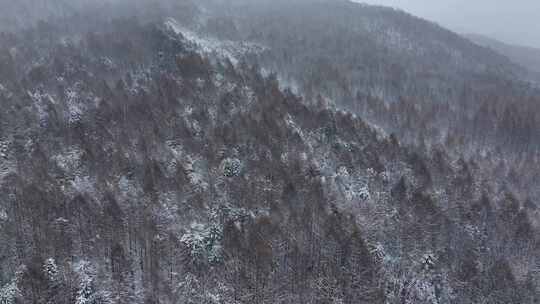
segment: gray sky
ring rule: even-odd
[[[417,16],[434,21],[452,30],[462,33],[474,33],[486,35],[510,43],[536,47],[540,48],[540,0],[516,0],[512,1],[504,0],[354,0],[360,2],[390,6],[400,8]]]

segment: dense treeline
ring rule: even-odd
[[[537,153],[539,148],[535,135],[540,125],[538,90],[526,81],[527,72],[500,55],[478,46],[455,34],[402,12],[385,8],[362,6],[346,2],[334,3],[310,1],[290,4],[280,3],[273,11],[264,6],[244,4],[244,9],[231,8],[219,18],[237,20],[236,36],[259,40],[269,46],[268,52],[257,58],[262,65],[276,71],[309,94],[321,93],[343,106],[381,124],[385,124],[403,140],[443,142],[448,137],[474,145],[481,145],[490,140],[490,147]],[[424,130],[429,134],[422,134],[417,130]],[[404,124],[400,119],[408,120]]]
[[[421,135],[430,147],[402,145],[426,112],[403,99],[389,105],[398,109],[376,112],[385,102],[379,99],[358,97],[359,115],[336,109],[329,100],[329,91],[284,89],[280,74],[264,73],[252,61],[258,57],[263,67],[268,53],[245,54],[246,60],[201,54],[200,46],[163,24],[135,18],[104,19],[76,35],[65,35],[72,30],[51,22],[24,31],[0,36],[0,122],[0,303],[412,303],[538,303],[540,290],[539,207],[531,189],[535,181],[527,180],[515,170],[521,156],[497,160],[497,156],[455,158],[455,152],[466,146],[454,139],[455,150],[447,150],[452,140],[436,146],[434,134]],[[491,124],[528,114],[517,110],[506,114],[493,105],[495,114],[473,121],[490,131]],[[387,136],[359,116],[390,124],[390,112],[404,132]],[[507,147],[530,138],[513,138],[509,132]],[[527,129],[525,121],[512,125],[514,131]],[[520,166],[538,166],[537,157]],[[231,23],[219,20],[214,29]],[[463,136],[482,137],[463,130]],[[324,69],[319,77],[332,77]]]
[[[393,9],[355,4],[347,1],[306,1],[293,2],[279,1],[275,3],[235,1],[233,5],[218,6],[214,13],[222,27],[209,27],[205,30],[223,35],[229,32],[228,39],[246,39],[258,41],[269,47],[252,61],[271,71],[276,71],[284,83],[315,101],[321,95],[337,106],[360,115],[363,119],[380,127],[388,134],[395,134],[403,144],[429,150],[442,147],[456,159],[462,157],[480,162],[487,175],[499,175],[492,169],[500,167],[501,159],[509,171],[520,172],[524,186],[517,192],[538,197],[539,193],[535,185],[538,181],[540,144],[537,133],[540,128],[540,91],[537,79],[529,79],[530,73],[489,49],[480,47],[465,39],[436,25]],[[505,181],[506,174],[498,177]]]

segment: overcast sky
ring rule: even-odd
[[[417,16],[434,21],[448,28],[461,33],[476,33],[490,36],[509,43],[538,47],[540,48],[540,0],[516,0],[512,1],[504,0],[355,0],[362,3],[377,4],[400,8]]]

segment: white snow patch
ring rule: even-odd
[[[206,179],[206,175],[204,171],[204,166],[203,159],[198,156],[192,156],[184,151],[182,146],[177,141],[171,140],[166,142],[166,144],[170,149],[176,159],[177,167],[179,163],[185,171],[192,185],[196,186],[197,189],[203,191],[208,189],[209,185]]]
[[[9,151],[9,146],[8,142],[2,141],[0,141],[0,157],[7,160]]]
[[[0,141],[0,180],[1,180],[11,172],[15,171],[15,166],[14,161],[10,158],[9,147],[9,143],[5,141]]]
[[[0,96],[4,96],[5,98],[10,99],[13,95],[14,94],[10,92],[4,85],[0,83]]]
[[[189,230],[181,237],[180,241],[186,245],[190,250],[191,257],[198,259],[205,258],[210,262],[216,262],[221,260],[222,251],[221,240],[223,231],[219,225],[214,224],[206,225],[196,222],[191,225]]]
[[[121,197],[125,199],[135,198],[139,197],[143,195],[142,190],[133,180],[125,176],[121,176],[118,182],[118,187]]]
[[[36,108],[36,112],[41,125],[45,125],[47,122],[49,117],[47,109],[47,103],[55,104],[56,102],[50,94],[44,92],[39,89],[37,89],[33,91],[27,91],[27,95],[28,94],[32,100],[35,108]]]
[[[205,175],[201,169],[201,164],[202,160],[196,157],[194,158],[187,154],[186,161],[184,167],[190,180],[191,184],[195,185],[198,188],[204,191],[208,189],[209,185],[206,181]]]
[[[70,173],[74,173],[79,168],[82,155],[82,151],[78,149],[73,148],[55,156],[54,159],[59,167],[63,170]]]
[[[349,173],[348,169],[342,165],[334,176],[337,184],[345,197],[348,201],[357,200],[361,201],[365,201],[370,200],[371,196],[367,183],[362,181],[359,177]]]
[[[188,29],[179,24],[174,18],[168,18],[165,22],[165,26],[176,34],[180,34],[188,41],[192,43],[199,52],[206,55],[210,55],[214,54],[221,58],[230,60],[235,65],[237,65],[240,57],[244,54],[253,53],[259,53],[265,49],[264,47],[256,43],[244,42],[236,42],[228,40],[221,40],[211,37],[204,37],[195,32]]]
[[[116,68],[116,64],[108,57],[102,57],[100,61],[101,61],[102,65],[105,67],[109,70],[114,70]]]
[[[67,89],[65,93],[67,98],[66,100],[68,108],[68,122],[71,124],[75,123],[81,120],[84,112],[85,108],[84,104],[80,102],[80,96],[78,92],[74,89],[70,88],[68,89]]]
[[[303,141],[305,137],[303,130],[299,127],[289,113],[286,117],[285,120],[286,124],[293,132],[294,133],[298,134]]]
[[[166,223],[159,222],[159,224],[164,224],[164,229],[172,229],[176,227],[173,224],[177,217],[179,208],[178,201],[178,195],[174,192],[164,192],[159,194],[160,210],[160,217],[166,220]]]
[[[6,221],[8,219],[8,215],[6,211],[4,209],[0,209],[0,221]]]
[[[4,304],[14,304],[16,303],[16,299],[21,293],[17,285],[17,284],[16,280],[14,280],[4,286],[0,289],[0,303]]]

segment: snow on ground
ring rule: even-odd
[[[41,89],[37,89],[33,91],[28,91],[27,93],[30,97],[34,103],[36,110],[37,115],[41,125],[46,125],[48,121],[49,116],[48,111],[48,104],[55,104],[55,101],[51,95],[42,91]]]
[[[53,158],[56,162],[59,167],[66,172],[75,172],[79,168],[82,155],[82,151],[77,148],[68,149],[62,153],[58,154]]]
[[[202,54],[207,55],[216,55],[221,58],[230,60],[235,65],[237,65],[241,56],[245,54],[254,53],[258,53],[264,50],[266,48],[259,44],[247,42],[238,42],[227,40],[221,40],[207,36],[203,36],[182,26],[174,18],[168,18],[165,22],[165,26],[176,34],[181,35],[188,41],[193,44],[196,49]]]
[[[369,200],[371,196],[367,182],[363,180],[360,176],[355,174],[351,174],[345,166],[341,166],[337,171],[332,177],[347,201],[354,201],[363,202]]]
[[[8,158],[9,148],[9,143],[4,141],[0,141],[0,157],[4,159],[6,159]]]
[[[13,95],[4,85],[0,83],[0,96],[3,96],[5,98],[10,99]]]
[[[68,120],[70,124],[74,124],[81,120],[84,113],[86,109],[84,103],[80,99],[80,94],[78,89],[76,87],[72,88],[68,88],[65,93],[66,95],[66,101],[68,108]]]
[[[138,186],[136,182],[126,176],[121,176],[118,181],[117,185],[119,190],[120,197],[125,200],[135,199],[135,198],[143,196],[142,189]]]
[[[4,208],[0,207],[0,222],[3,221],[9,220],[8,219],[8,214],[7,212]]]
[[[20,293],[20,291],[17,286],[17,282],[14,280],[4,286],[0,289],[0,303],[5,303],[9,304],[11,303],[15,303],[15,299],[17,298]]]
[[[190,155],[186,155],[186,162],[184,165],[184,170],[186,171],[191,183],[199,189],[205,191],[208,189],[209,185],[206,180],[206,175],[203,168],[203,162],[202,158],[197,156],[193,157]]]
[[[11,172],[15,171],[13,170],[15,165],[10,157],[9,144],[9,142],[5,141],[0,141],[0,181]]]
[[[208,189],[209,185],[207,181],[207,171],[206,165],[204,161],[201,156],[196,155],[192,155],[185,152],[181,144],[175,141],[169,141],[166,143],[175,158],[176,165],[181,165],[184,171],[187,175],[190,181],[190,183],[196,187],[198,191],[205,191]]]

